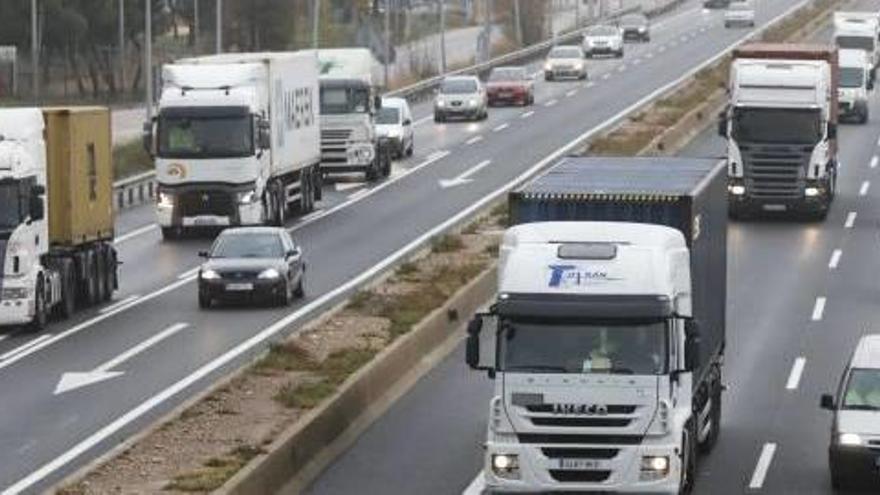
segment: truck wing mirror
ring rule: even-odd
[[[699,323],[692,319],[685,322],[685,335],[686,333],[684,362],[686,371],[694,371],[700,367],[700,361],[701,345],[699,333]]]
[[[466,362],[471,369],[488,372],[490,378],[494,378],[495,371],[494,367],[488,366],[481,366],[480,361],[480,336],[483,325],[483,320],[489,314],[481,313],[477,313],[470,321],[467,326],[466,355]]]
[[[46,193],[46,189],[44,185],[39,184],[32,186],[32,195],[37,196],[44,196]]]
[[[266,150],[271,148],[271,130],[270,123],[265,120],[260,120],[257,127],[258,139],[257,145],[260,150]]]
[[[722,137],[727,137],[727,125],[726,112],[722,112],[718,114],[718,135]]]
[[[874,89],[875,81],[873,76],[870,76],[867,81],[866,86],[867,90],[869,90],[869,91]]]
[[[829,410],[833,411],[835,408],[834,397],[830,394],[823,394],[821,397],[820,406],[822,409]]]
[[[375,96],[374,97],[374,109],[377,111],[381,109],[382,107],[382,100],[381,96],[377,95]]]
[[[143,124],[142,131],[142,145],[145,151],[150,157],[154,157],[154,148],[153,144],[154,140],[153,127],[153,121],[148,121]]]
[[[827,129],[828,138],[829,140],[833,139],[837,139],[837,125],[829,121]]]
[[[30,198],[29,211],[30,221],[39,221],[44,219],[45,213],[43,197],[39,195],[32,195]]]
[[[199,257],[205,259],[210,258],[210,253],[207,251],[199,251],[198,254]]]

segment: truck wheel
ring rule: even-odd
[[[375,182],[379,177],[379,163],[381,157],[377,156],[368,168],[365,173],[365,180],[368,182]]]
[[[392,160],[391,156],[390,151],[386,149],[385,153],[383,154],[384,158],[383,160],[382,175],[383,178],[387,178],[391,175],[392,167]]]
[[[62,319],[66,319],[70,318],[76,310],[75,301],[75,285],[74,276],[70,264],[68,263],[62,265],[61,282],[61,294],[62,300],[59,306],[59,313]]]
[[[321,201],[323,197],[323,175],[318,167],[315,167],[312,172],[313,178],[313,183],[315,187],[315,193],[314,195],[315,201]]]
[[[95,259],[96,293],[96,304],[107,300],[108,291],[107,282],[107,273],[105,260],[103,254],[99,252],[96,255]]]
[[[116,288],[115,279],[115,271],[116,269],[114,257],[108,252],[103,255],[104,273],[104,289],[105,289],[103,302],[108,302],[112,299],[113,293]]]
[[[694,478],[696,471],[696,456],[697,454],[695,446],[696,438],[694,420],[689,420],[685,427],[685,430],[682,437],[682,468],[681,477],[679,485],[679,495],[688,495],[693,492],[694,482]]]
[[[48,319],[48,314],[46,304],[43,280],[41,278],[37,283],[34,298],[34,316],[31,322],[27,326],[28,331],[33,332],[38,332],[45,329]]]
[[[310,174],[304,172],[300,179],[300,214],[306,214],[312,211],[312,180]]]
[[[212,304],[212,299],[205,293],[199,290],[198,297],[198,304],[200,309],[210,309]]]
[[[276,189],[275,193],[276,217],[276,225],[280,227],[284,227],[286,222],[287,204],[285,196],[286,196],[284,186],[279,184]]]

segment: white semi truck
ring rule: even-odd
[[[734,50],[729,79],[730,103],[719,119],[719,134],[727,140],[730,213],[733,217],[771,213],[803,214],[822,219],[826,217],[835,195],[838,165],[837,127],[838,117],[838,53],[834,46],[756,43],[742,46]]]
[[[363,48],[318,49],[317,54],[320,76],[321,152],[321,170],[324,175],[355,173],[363,173],[366,180],[372,182],[388,176],[391,171],[391,143],[378,135],[376,128],[376,114],[381,108],[382,99],[378,93],[379,67],[370,50]]]
[[[488,371],[495,384],[489,408],[484,470],[486,493],[690,493],[700,452],[710,451],[718,439],[721,423],[722,370],[725,340],[727,211],[724,163],[717,160],[669,158],[596,158],[568,157],[531,183],[510,194],[510,215],[514,226],[504,233],[500,254],[497,298],[487,314],[479,314],[468,324],[467,363],[474,369]],[[481,362],[481,330],[491,324],[494,362],[487,366]]]
[[[117,286],[117,254],[113,245],[114,231],[114,214],[112,204],[112,169],[110,113],[106,108],[88,107],[0,109],[0,326],[23,326],[35,331],[43,328],[51,316],[69,318],[77,308],[91,306],[110,299]]]
[[[840,49],[859,49],[865,51],[870,58],[872,67],[876,68],[880,63],[880,24],[880,18],[876,12],[863,12],[848,11],[844,12],[835,12],[833,18],[833,35],[835,43]]]
[[[203,227],[215,228],[238,225],[283,225],[289,213],[309,213],[321,196],[319,91],[318,76],[314,55],[303,52],[280,52],[276,53],[236,53],[186,59],[164,66],[162,73],[162,89],[156,118],[145,126],[145,145],[154,156],[158,185],[156,212],[164,236],[173,238],[184,230]]]

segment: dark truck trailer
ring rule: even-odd
[[[511,225],[552,221],[612,221],[656,224],[675,228],[683,233],[690,251],[694,320],[700,324],[700,367],[694,371],[695,410],[701,410],[710,393],[712,384],[720,385],[720,367],[725,345],[726,314],[727,180],[725,162],[718,160],[665,157],[624,158],[620,157],[566,157],[531,182],[508,194]]]

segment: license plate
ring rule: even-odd
[[[774,204],[766,204],[762,206],[763,210],[773,212],[783,212],[787,210],[787,209],[786,205]]]
[[[601,468],[601,461],[590,459],[558,459],[559,469],[570,470],[595,470]]]
[[[225,289],[228,291],[253,291],[253,284],[249,283],[231,283],[226,285]]]
[[[513,96],[513,93],[509,92],[499,92],[498,95],[499,98],[509,98]]]

